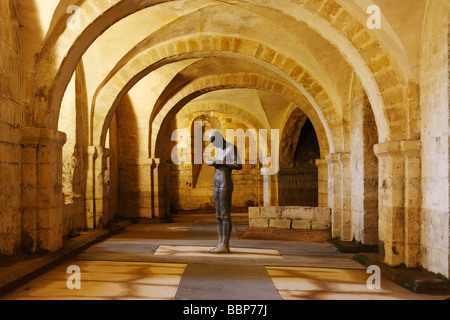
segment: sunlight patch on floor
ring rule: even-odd
[[[106,261],[70,261],[37,278],[10,294],[1,298],[5,300],[74,300],[78,299],[87,300],[173,300],[176,294],[182,276],[186,267],[184,264],[156,263],[141,263]],[[67,285],[67,281],[72,274],[67,274],[67,268],[71,265],[77,265],[80,269],[80,290],[70,290]]]
[[[224,259],[231,258],[265,258],[283,259],[277,250],[262,249],[246,248],[231,248],[231,253],[227,254],[212,254],[208,252],[213,247],[186,246],[173,246],[161,245],[156,251],[154,255],[161,256],[173,256],[206,257],[219,256]]]

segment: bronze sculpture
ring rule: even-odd
[[[232,177],[232,170],[242,170],[242,166],[238,151],[236,146],[226,141],[219,130],[212,130],[209,136],[210,141],[216,149],[216,160],[209,160],[205,162],[210,166],[215,167],[214,189],[213,194],[214,202],[216,209],[216,214],[218,227],[219,245],[210,251],[210,253],[230,253],[229,243],[232,230],[231,211],[232,199],[232,195],[234,188]]]

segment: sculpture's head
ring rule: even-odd
[[[209,137],[210,142],[217,148],[224,148],[224,147],[226,144],[226,142],[220,130],[215,129],[210,132]]]

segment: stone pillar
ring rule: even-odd
[[[278,196],[278,179],[279,175],[278,174],[274,175],[263,174],[266,172],[263,170],[261,171],[261,175],[262,179],[258,182],[261,184],[260,188],[262,191],[262,202],[264,207],[274,206],[278,206],[279,201]]]
[[[352,183],[351,164],[351,158],[350,153],[344,153],[340,155],[339,159],[340,163],[342,172],[342,241],[352,241],[351,201],[351,187]]]
[[[331,225],[332,223],[332,238],[337,238],[341,236],[342,228],[342,201],[340,191],[342,188],[341,184],[342,182],[340,165],[338,159],[338,155],[334,154],[330,154],[326,156],[326,160],[328,165],[328,202],[329,206],[332,210]]]
[[[260,169],[260,173],[262,178],[260,180],[260,189],[262,192],[262,202],[264,207],[277,206],[279,202],[278,192],[279,174],[278,170],[275,175],[273,169],[265,166]]]
[[[327,159],[318,159],[314,162],[318,168],[318,206],[324,208],[328,208],[328,164],[326,160]]]
[[[152,172],[151,176],[152,196],[152,212],[154,218],[163,218],[166,216],[165,211],[165,204],[164,183],[163,179],[164,175],[164,167],[160,159],[153,158],[152,161]]]
[[[99,146],[97,146],[97,157],[95,163],[94,169],[95,179],[95,227],[104,226],[108,221],[108,207],[110,195],[109,190],[109,181],[107,178],[108,165],[109,161],[108,161],[110,154],[109,149]]]
[[[87,158],[86,191],[85,201],[86,221],[86,226],[89,230],[95,228],[95,168],[95,164],[97,156],[97,149],[93,146],[89,146],[87,153]]]
[[[399,140],[392,142],[387,142],[375,145],[374,149],[375,153],[379,160],[379,250],[380,260],[392,266],[400,265],[404,260],[404,182],[405,163],[401,148],[401,144]]]
[[[421,188],[421,141],[405,141],[402,146],[403,148],[405,159],[405,264],[407,267],[414,268],[420,266],[420,258],[419,254],[420,250],[420,229],[422,197]]]
[[[89,229],[100,227],[107,223],[109,219],[104,220],[108,213],[108,204],[110,195],[109,192],[109,183],[105,179],[106,172],[108,169],[108,160],[110,153],[108,149],[100,146],[88,146],[88,159],[86,195],[86,224]]]
[[[417,266],[419,249],[419,229],[421,196],[420,191],[420,141],[393,141],[379,144],[374,147],[375,153],[379,160],[379,245],[380,259],[391,266],[397,266],[404,263],[408,266]]]
[[[64,199],[62,189],[62,148],[66,141],[66,137],[64,133],[42,128],[23,128],[21,142],[22,152],[22,247],[27,253],[44,252],[54,252],[61,248],[63,243],[63,213]]]
[[[351,241],[351,178],[350,155],[349,153],[328,154],[326,158],[328,166],[328,204],[332,210],[332,238],[339,238],[344,241]]]
[[[264,207],[266,207],[271,206],[270,195],[270,176],[266,175],[261,176],[263,177],[263,199]]]
[[[140,196],[138,207],[138,216],[141,218],[153,218],[153,208],[152,210],[153,202],[152,179],[152,175],[153,159],[145,158],[141,158],[139,165],[139,174],[140,180],[139,184]]]
[[[278,174],[270,176],[270,205],[273,206],[278,206],[279,204],[279,196],[278,192],[279,188],[279,182],[278,177],[280,176]]]

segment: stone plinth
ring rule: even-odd
[[[249,228],[266,228],[289,229],[322,230],[331,229],[331,209],[327,208],[305,207],[298,207],[287,206],[283,207],[253,207],[249,208]]]

